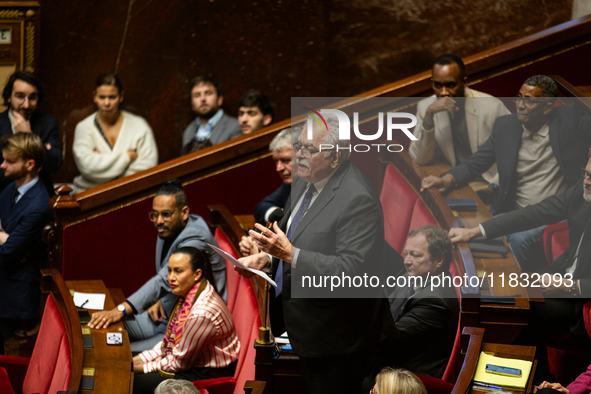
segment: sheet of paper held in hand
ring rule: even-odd
[[[216,252],[226,260],[232,264],[237,267],[251,272],[261,277],[267,281],[276,288],[277,286],[276,282],[271,279],[266,273],[262,271],[249,268],[243,265],[243,264],[228,253],[217,247],[210,244],[206,244],[209,246]]]
[[[75,292],[74,295],[73,300],[76,307],[81,308],[97,310],[104,310],[104,304],[106,296],[105,294],[91,293],[85,293]]]

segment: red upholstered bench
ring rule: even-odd
[[[228,294],[228,307],[233,317],[241,347],[235,375],[231,378],[221,378],[195,381],[194,385],[199,389],[205,388],[212,394],[233,394],[243,393],[244,384],[248,380],[255,380],[255,367],[254,362],[255,356],[254,341],[258,336],[258,330],[261,325],[261,319],[257,301],[251,281],[239,275],[228,262],[225,262]],[[238,257],[225,236],[220,230],[216,229],[215,238],[220,248],[237,258]]]
[[[37,340],[31,358],[0,356],[0,393],[28,394],[32,393],[51,394],[61,391],[65,391],[72,388],[70,384],[72,369],[71,349],[68,335],[69,325],[65,323],[54,300],[54,296],[50,295],[47,299]],[[72,382],[74,386],[78,388],[79,382]],[[74,309],[73,301],[70,296],[69,301]],[[78,361],[81,366],[82,360],[81,356]]]
[[[569,234],[567,222],[559,222],[546,227],[543,234],[543,239],[545,256],[548,263],[549,264],[562,254],[569,245]]]
[[[591,350],[591,341],[574,336],[567,332],[553,338],[549,344],[547,350],[551,373],[560,381],[571,382],[581,373],[585,371],[589,363],[588,355]],[[549,264],[562,254],[569,245],[569,232],[567,222],[559,222],[546,227],[543,234],[544,250],[546,259]],[[583,314],[586,328],[589,337],[591,337],[591,301],[588,301],[584,306]]]

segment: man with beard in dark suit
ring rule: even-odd
[[[17,330],[30,330],[37,324],[40,310],[40,269],[45,267],[47,260],[47,249],[42,240],[42,230],[53,218],[53,212],[48,203],[49,196],[38,174],[42,167],[45,157],[45,148],[40,138],[34,134],[21,132],[3,137],[1,144],[3,160],[1,167],[7,180],[11,181],[0,196],[0,304],[0,351],[4,349],[3,342],[12,337]]]
[[[40,137],[46,150],[45,161],[39,176],[50,195],[55,194],[50,174],[57,171],[60,167],[62,162],[62,156],[60,148],[60,136],[56,117],[36,111],[38,103],[44,99],[44,91],[41,82],[31,73],[24,71],[20,71],[11,75],[3,91],[4,104],[9,108],[0,114],[0,137],[18,132],[31,133]],[[0,173],[0,193],[11,182]]]

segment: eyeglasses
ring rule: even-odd
[[[591,181],[591,174],[588,172],[587,172],[585,168],[582,168],[581,171],[581,175],[584,179],[588,177],[590,178]]]
[[[38,99],[38,93],[34,92],[27,95],[25,93],[19,92],[14,92],[14,95],[13,93],[14,98],[20,101],[24,101],[27,100],[30,102],[37,101]]]
[[[549,103],[549,101],[537,100],[531,97],[527,97],[515,96],[512,101],[516,104],[517,104],[522,101],[526,107],[532,107],[536,104],[547,103]]]
[[[157,222],[159,217],[162,216],[163,221],[168,222],[166,221],[170,221],[173,215],[176,210],[167,210],[160,212],[156,211],[152,211],[148,213],[149,218],[151,222]]]
[[[296,153],[301,150],[303,158],[307,158],[307,159],[320,152],[328,151],[332,151],[335,149],[328,149],[316,150],[312,150],[308,148],[304,148],[302,144],[300,143],[296,143],[292,145],[294,152],[295,153]]]

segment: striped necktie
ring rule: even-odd
[[[311,200],[316,189],[313,184],[309,184],[308,190],[306,192],[299,208],[292,220],[291,224],[288,230],[287,237],[290,242],[292,237],[292,236],[300,222],[307,210],[310,205]],[[277,270],[275,281],[277,285],[275,291],[277,296],[282,293],[283,277],[283,265],[284,261],[280,259]]]

